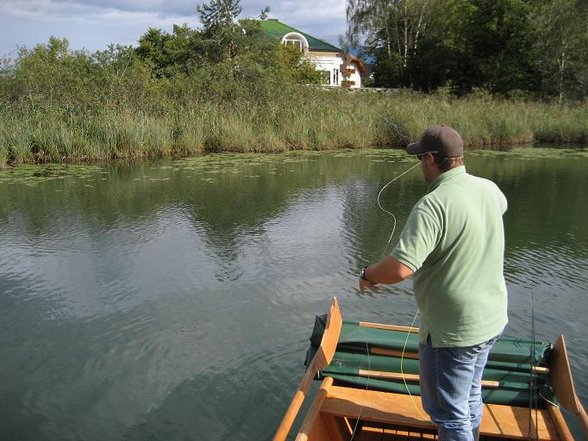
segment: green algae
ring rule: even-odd
[[[367,157],[373,162],[399,162],[414,161],[414,158],[409,156],[402,150],[350,150],[337,151],[293,151],[284,153],[272,154],[240,153],[223,153],[213,154],[192,158],[185,158],[174,161],[169,167],[176,171],[191,171],[198,174],[211,174],[228,173],[239,174],[252,169],[265,167],[270,168],[266,173],[274,174],[279,172],[274,168],[280,165],[287,165],[294,166],[300,164],[310,163],[330,158],[341,159]]]
[[[95,179],[97,174],[103,172],[102,167],[90,165],[61,165],[52,164],[48,165],[20,165],[3,169],[0,172],[0,184],[24,184],[30,186],[45,182],[57,180],[62,180],[70,178],[91,181]]]
[[[207,184],[213,184],[221,179],[259,179],[264,176],[294,173],[306,164],[313,164],[318,167],[316,174],[323,174],[323,164],[333,160],[346,160],[354,158],[361,162],[381,166],[403,163],[412,164],[417,160],[401,149],[367,149],[357,150],[350,149],[337,151],[293,151],[273,154],[245,153],[219,153],[154,163],[133,164],[130,168],[141,167],[141,172],[135,172],[132,181],[159,182],[163,183],[179,173],[185,179],[196,179]],[[83,180],[87,188],[92,188],[101,182],[116,179],[116,174],[112,176],[112,170],[125,170],[125,164],[112,166],[60,164],[30,165],[23,164],[0,170],[0,184],[19,184],[34,187],[46,182],[73,179]],[[588,158],[588,148],[550,147],[519,147],[506,150],[468,150],[465,156],[473,158],[508,158],[526,161],[545,159]]]
[[[576,148],[564,147],[560,148],[548,147],[521,147],[508,150],[478,150],[470,151],[466,154],[473,156],[482,157],[507,157],[525,160],[548,159],[564,159],[572,157],[577,157],[588,158],[588,149],[584,147],[580,148]]]

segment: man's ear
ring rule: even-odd
[[[424,159],[427,164],[430,165],[435,163],[435,159],[433,154],[431,153],[427,153],[426,155],[425,153]]]

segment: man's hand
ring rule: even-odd
[[[359,281],[359,289],[361,294],[363,294],[366,288],[368,288],[373,291],[375,292],[379,290],[379,288],[378,284],[373,283],[368,280],[362,279],[360,276]]]
[[[413,275],[413,270],[397,260],[389,256],[387,256],[377,263],[366,267],[359,279],[359,291],[363,294],[366,287],[373,291],[379,291],[379,284],[395,284]]]

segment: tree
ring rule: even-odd
[[[19,51],[19,55],[16,65],[15,74],[16,80],[22,91],[22,96],[28,96],[31,102],[41,101],[52,104],[59,103],[87,103],[94,92],[91,84],[95,77],[94,65],[85,51],[69,51],[69,40],[50,37],[48,44],[39,44],[31,50],[23,48]]]
[[[531,18],[533,0],[348,0],[347,5],[349,33],[356,37],[363,34],[370,54],[377,58],[374,72],[377,85],[389,87],[408,87],[428,91],[449,84],[459,93],[466,93],[475,88],[484,88],[495,93],[506,94],[513,90],[536,91],[539,87],[536,65],[533,58],[532,49],[536,36]]]
[[[263,8],[259,16],[257,17],[261,20],[266,20],[268,17],[268,13],[270,12],[271,8],[269,5]]]
[[[186,73],[195,66],[201,65],[204,61],[206,49],[206,45],[200,33],[190,28],[185,24],[181,26],[174,25],[172,34],[170,34],[159,29],[151,28],[139,39],[139,45],[136,51],[138,56],[148,62],[158,77],[168,77],[173,76],[179,73]]]
[[[426,33],[439,2],[438,0],[348,0],[346,9],[348,25],[347,39],[352,46],[359,46],[360,38],[364,38],[369,54],[377,57],[378,62],[386,66],[386,70],[376,68],[376,82],[382,85],[392,86],[391,82],[395,81],[403,85],[410,83],[406,76],[407,68],[418,52],[420,41]]]
[[[238,21],[237,18],[241,11],[240,0],[211,0],[209,3],[196,5],[203,28],[202,34],[208,45],[208,58],[217,62],[221,62],[227,59],[235,65],[237,56],[240,49],[243,45],[243,37],[247,34]]]
[[[541,88],[544,96],[556,95],[560,104],[567,98],[583,98],[587,94],[588,66],[588,33],[585,25],[588,15],[586,5],[579,1],[573,0],[552,0],[540,2],[535,12],[534,21],[538,36],[534,48],[534,54],[541,77]]]
[[[106,50],[94,52],[91,57],[95,70],[95,81],[98,100],[103,103],[112,107],[125,104],[129,101],[136,102],[145,102],[145,98],[153,88],[149,87],[154,83],[151,66],[138,56],[136,49],[132,47],[110,44]]]
[[[154,28],[149,28],[146,33],[139,38],[139,45],[136,51],[139,57],[147,61],[151,66],[157,76],[163,76],[170,60],[166,56],[165,47],[170,38],[170,35],[160,29]]]
[[[310,62],[299,49],[292,45],[286,46],[279,44],[276,47],[276,56],[279,72],[275,77],[287,81],[299,84],[312,84],[319,85],[324,83],[323,73],[316,70],[315,65]]]
[[[443,34],[438,36],[445,46],[451,48],[462,61],[450,75],[462,92],[467,92],[476,87],[482,87],[494,93],[506,93],[513,89],[531,91],[538,88],[531,51],[535,33],[530,19],[531,7],[530,0],[450,0],[445,2]]]
[[[203,25],[201,29],[191,29],[186,25],[180,26],[174,25],[173,34],[152,27],[140,39],[136,54],[149,65],[156,78],[167,78],[186,83],[186,78],[198,78],[197,84],[211,88],[223,85],[226,96],[233,96],[263,87],[262,83],[274,84],[285,79],[291,83],[320,84],[323,77],[300,52],[278,45],[262,31],[258,21],[251,19],[236,20],[241,9],[237,0],[213,0],[208,3],[196,5]],[[270,11],[267,6],[261,14]]]
[[[238,25],[237,18],[241,12],[240,0],[211,0],[208,4],[197,4],[197,12],[198,12],[205,31],[213,31],[218,28],[224,28],[231,27]]]

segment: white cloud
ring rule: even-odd
[[[71,49],[86,49],[92,51],[106,48],[110,43],[119,44],[135,44],[140,36],[150,27],[171,30],[172,25],[186,23],[194,28],[199,26],[196,4],[206,1],[181,0],[1,0],[0,5],[0,56],[4,54],[15,54],[16,47],[31,47],[40,43],[46,43],[50,36],[69,39]],[[345,0],[333,0],[321,1],[318,8],[316,0],[280,1],[273,4],[267,0],[242,0],[242,17],[256,18],[265,6],[269,5],[271,9],[269,16],[280,20],[302,31],[337,45],[337,36],[345,33]]]

